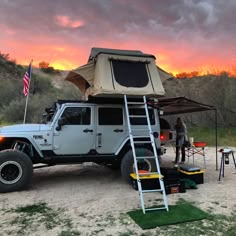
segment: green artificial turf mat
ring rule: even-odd
[[[137,210],[131,211],[127,213],[142,229],[150,229],[159,226],[177,224],[187,222],[201,220],[207,218],[208,214],[200,209],[194,206],[189,203],[184,203],[186,204],[171,205],[168,212],[165,210],[148,211],[144,215],[142,210]]]

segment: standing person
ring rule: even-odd
[[[176,131],[176,153],[175,164],[177,165],[179,161],[180,153],[180,149],[181,151],[181,163],[184,163],[185,161],[185,143],[187,140],[187,128],[185,124],[181,118],[179,116],[176,121],[175,129]]]

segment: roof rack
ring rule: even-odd
[[[121,97],[98,97],[90,96],[89,95],[88,100],[58,100],[57,103],[61,105],[61,104],[68,103],[86,103],[103,104],[124,104],[124,99]],[[129,99],[129,101],[136,102],[142,101],[142,97],[138,96],[130,96]],[[147,97],[147,101],[150,101],[149,97],[148,99]]]

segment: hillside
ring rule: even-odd
[[[218,122],[219,126],[227,127],[236,126],[236,107],[234,103],[236,99],[236,78],[232,77],[229,77],[227,73],[223,73],[220,75],[210,75],[179,79],[171,78],[163,82],[164,87],[166,91],[166,97],[184,96],[199,102],[215,106],[218,111]],[[29,113],[30,121],[35,121],[37,115],[41,114],[46,106],[48,106],[57,99],[80,99],[80,91],[72,84],[64,80],[68,71],[58,71],[55,73],[46,73],[38,68],[33,68],[31,86],[31,101],[32,111]],[[25,101],[22,91],[23,87],[22,78],[27,68],[20,65],[16,65],[13,61],[7,60],[7,58],[0,56],[0,121],[10,118],[10,122],[14,122],[20,120],[24,109]],[[184,115],[185,121],[192,126],[200,125],[205,126],[214,126],[215,116],[214,112],[201,112],[192,114]],[[19,106],[19,116],[16,120],[17,115],[12,116],[12,110],[9,111],[11,106],[14,111],[16,106]],[[175,116],[168,119],[174,120]]]
[[[185,79],[178,79],[172,78],[168,80],[164,81],[164,85],[166,92],[166,97],[184,96],[193,100],[206,104],[215,106],[217,109],[218,118],[218,122],[219,126],[223,126],[227,127],[236,126],[236,106],[234,102],[236,99],[236,78],[227,76],[227,73],[223,73],[220,75],[209,75],[196,77]],[[198,123],[209,125],[213,125],[212,123],[215,119],[213,112],[202,112],[198,114],[192,114],[191,116],[187,116],[187,120],[194,125],[198,125]]]
[[[69,86],[73,85],[69,82],[64,80],[66,76],[68,73],[68,71],[61,71],[63,70],[58,71],[58,73],[53,74],[43,72],[40,68],[33,67],[33,73],[41,77],[45,78],[49,78],[52,82],[52,83],[55,87],[60,89],[67,85]]]
[[[28,105],[27,110],[27,122],[40,122],[42,115],[44,112],[45,108],[51,106],[53,102],[59,99],[80,99],[80,93],[78,89],[72,84],[70,82],[64,81],[64,79],[67,73],[66,71],[50,71],[50,73],[44,73],[39,69],[33,67],[32,72],[30,87],[30,93]],[[26,98],[23,94],[23,84],[22,79],[28,67],[18,65],[13,61],[9,60],[7,56],[0,53],[0,124],[11,123],[22,123],[24,115],[25,106]]]

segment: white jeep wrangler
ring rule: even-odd
[[[106,165],[112,168],[121,168],[121,173],[125,180],[129,180],[130,173],[133,172],[133,157],[130,145],[126,114],[124,104],[125,103],[118,100],[106,99],[102,101],[98,99],[96,102],[74,101],[58,101],[50,108],[46,110],[44,123],[40,124],[27,124],[6,126],[0,128],[0,192],[7,192],[25,189],[29,185],[31,181],[35,164],[41,163],[46,166],[61,164],[67,164],[89,162]],[[161,154],[159,115],[156,109],[149,108],[150,119],[158,153]],[[133,120],[131,119],[131,123],[140,127],[140,141],[145,141],[148,137],[142,133],[142,126],[146,126],[146,118],[141,118]],[[149,159],[139,163],[141,169],[147,169],[154,172],[155,164]],[[151,155],[151,149],[150,144],[145,143],[140,143],[140,151],[146,156]],[[130,114],[137,115],[143,115],[144,109],[140,105],[136,105],[130,110]]]

